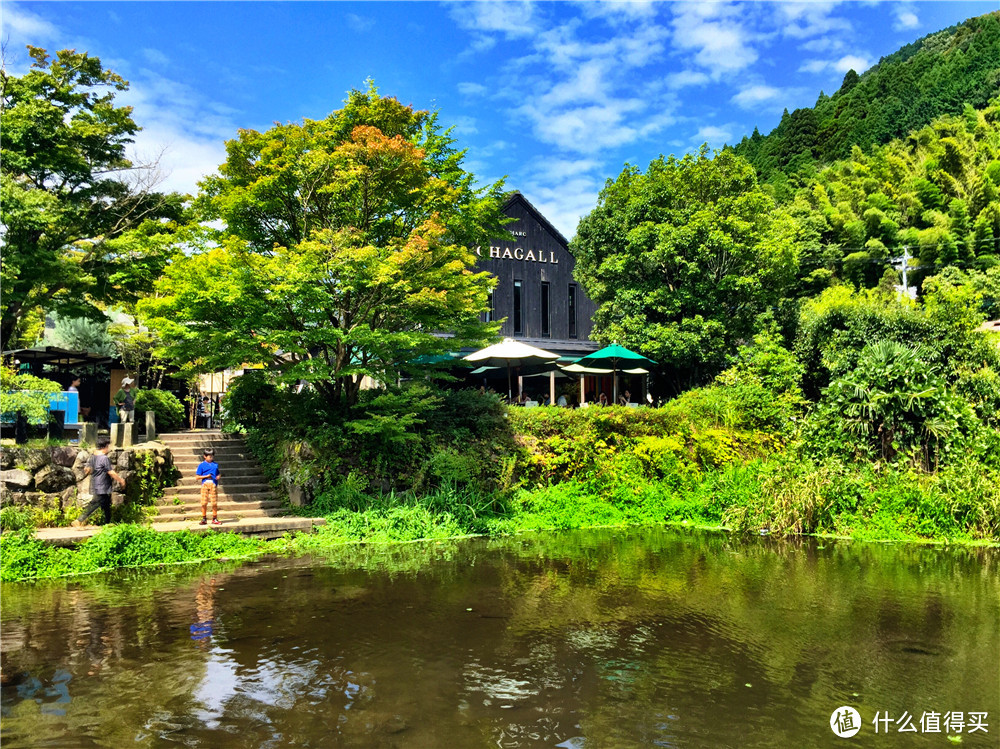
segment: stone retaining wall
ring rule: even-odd
[[[35,448],[3,447],[0,451],[0,506],[24,506],[48,510],[57,509],[64,513],[69,507],[86,505],[90,498],[90,477],[84,475],[84,470],[93,452],[72,446]],[[143,500],[138,470],[146,454],[153,454],[153,476],[163,485],[170,483],[173,475],[173,463],[170,448],[159,442],[147,442],[127,448],[112,448],[108,454],[115,471],[126,481],[126,487],[120,491],[116,484],[112,499],[114,505]]]

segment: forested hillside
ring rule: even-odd
[[[831,164],[799,187],[784,207],[797,223],[801,295],[817,292],[837,278],[863,288],[876,286],[892,259],[906,254],[910,259],[909,285],[918,287],[923,278],[947,266],[986,269],[1000,262],[1000,111],[1000,100],[980,112],[967,105],[959,116],[943,116],[905,137],[864,151],[855,145],[849,158]]]
[[[811,174],[817,165],[848,157],[855,145],[863,149],[903,137],[944,114],[959,115],[967,105],[980,110],[1000,91],[1000,11],[975,18],[927,36],[898,50],[859,76],[853,70],[848,72],[840,89],[831,96],[821,93],[815,107],[786,112],[778,126],[765,137],[756,130],[736,146],[737,153],[752,162],[762,181],[772,184],[780,197],[787,195],[789,174]]]

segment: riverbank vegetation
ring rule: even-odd
[[[227,144],[227,158],[194,199],[122,192],[89,174],[99,200],[134,211],[110,228],[78,220],[62,235],[37,239],[51,201],[61,200],[86,219],[90,192],[52,197],[44,188],[73,164],[30,164],[22,146],[45,121],[63,123],[45,137],[68,139],[95,112],[80,87],[100,86],[103,147],[94,163],[124,169],[124,146],[137,128],[131,112],[112,104],[125,83],[84,54],[58,53],[86,76],[68,79],[41,49],[30,74],[6,78],[5,107],[13,134],[4,144],[4,225],[31,264],[5,264],[4,341],[29,337],[42,312],[101,319],[102,304],[127,304],[149,332],[142,347],[191,374],[258,364],[234,383],[224,404],[230,428],[241,430],[278,488],[301,488],[309,502],[297,511],[328,518],[323,531],[287,542],[299,548],[353,540],[403,540],[530,529],[688,522],[758,533],[825,533],[883,539],[1000,540],[1000,349],[983,322],[1000,317],[1000,103],[982,82],[995,79],[998,14],[988,14],[897,53],[817,104],[815,128],[798,112],[763,142],[755,136],[734,149],[658,159],[608,181],[571,242],[578,280],[596,304],[594,338],[619,342],[657,362],[649,383],[658,408],[511,409],[489,394],[457,389],[452,353],[491,340],[499,326],[481,321],[495,280],[476,270],[475,246],[503,233],[503,183],[477,189],[459,148],[436,114],[417,111],[369,86],[324,119],[276,126],[263,133],[245,130]],[[909,109],[906,131],[864,129],[864,103],[888,80],[899,102],[934,102]],[[72,563],[56,549],[37,570],[99,568],[117,555],[96,550],[124,530],[83,545]],[[153,541],[134,541],[161,562],[213,553],[208,541]],[[5,556],[42,554],[23,533],[3,539]],[[50,84],[60,92],[60,118],[36,118]],[[45,260],[69,280],[52,282],[36,275]],[[150,400],[149,408],[177,420],[178,404]],[[86,273],[74,277],[80,247],[87,253]],[[362,390],[364,380],[394,384]],[[926,88],[933,79],[949,96]]]

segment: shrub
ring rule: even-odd
[[[277,388],[268,380],[268,373],[263,370],[246,370],[242,375],[234,379],[227,391],[224,401],[224,405],[230,425],[249,431],[258,428],[267,428],[274,415],[273,402],[278,392]]]
[[[33,527],[33,519],[31,513],[25,508],[13,506],[8,506],[0,509],[0,530],[5,531],[14,531],[23,529]]]
[[[61,385],[50,380],[36,377],[29,374],[18,374],[12,367],[0,366],[0,390],[3,394],[2,412],[5,417],[19,414],[32,423],[45,423],[49,417],[50,394],[62,391]]]
[[[155,412],[157,429],[166,432],[178,430],[183,426],[185,413],[183,404],[172,392],[160,390],[142,390],[137,393],[135,400],[135,410],[146,412]]]
[[[810,451],[817,455],[840,455],[857,459],[908,460],[916,459],[925,470],[933,470],[960,450],[969,450],[981,426],[969,404],[947,387],[944,381],[924,358],[925,348],[907,346],[891,341],[880,341],[865,347],[853,371],[835,380],[825,392],[818,408],[812,417],[807,436]]]

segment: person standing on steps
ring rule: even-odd
[[[115,395],[113,401],[118,408],[119,418],[120,423],[134,423],[135,393],[131,386],[135,381],[131,378],[127,377],[122,380],[122,387]]]
[[[201,478],[201,506],[202,514],[201,525],[207,524],[207,508],[209,499],[211,499],[213,514],[212,525],[222,525],[217,516],[218,510],[218,496],[217,487],[219,480],[219,467],[214,458],[214,449],[206,447],[203,451],[203,462],[199,464],[196,470],[196,475]]]
[[[111,493],[113,485],[112,480],[118,482],[121,487],[125,488],[125,481],[113,470],[108,454],[110,446],[110,438],[106,435],[99,435],[96,441],[97,452],[89,459],[84,475],[91,475],[91,492],[93,497],[78,518],[70,524],[74,527],[83,527],[89,516],[100,507],[103,512],[105,526],[111,522]]]

